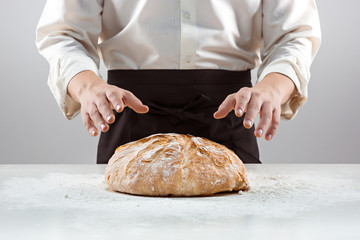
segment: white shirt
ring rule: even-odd
[[[282,118],[290,119],[295,115],[299,107],[303,105],[307,98],[307,87],[310,77],[310,66],[321,42],[321,34],[318,14],[315,0],[48,0],[38,25],[36,43],[40,52],[48,61],[50,65],[48,84],[57,102],[67,118],[71,119],[79,112],[80,106],[67,93],[67,86],[72,77],[83,70],[90,70],[99,75],[99,64],[101,56],[108,70],[115,69],[209,69],[246,70],[258,67],[258,81],[262,80],[266,75],[272,72],[282,73],[290,78],[296,86],[297,94],[282,106]]]

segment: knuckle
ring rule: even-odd
[[[88,113],[90,117],[90,118],[94,118],[98,112],[98,110],[94,107],[92,107],[88,112]]]
[[[96,126],[99,128],[100,131],[102,129],[101,125],[104,123],[100,120],[96,120],[98,121],[95,121]]]
[[[249,104],[249,108],[255,110],[259,110],[260,109],[260,105],[258,103],[252,102]]]
[[[92,126],[92,123],[90,118],[87,114],[84,118],[83,116],[83,123],[85,127],[85,128],[89,130]]]
[[[108,107],[109,103],[106,101],[101,101],[98,103],[98,107],[103,109]]]
[[[244,100],[244,101],[248,99],[248,96],[244,94],[240,95],[240,100]]]
[[[272,113],[270,112],[265,112],[263,115],[264,119],[268,121],[270,121],[272,117]]]
[[[274,129],[277,129],[279,127],[280,123],[278,120],[274,120],[276,121],[273,121],[272,125]]]
[[[102,97],[103,93],[102,91],[95,91],[94,94],[95,98],[99,98]]]
[[[236,96],[240,101],[245,100],[249,98],[247,93],[243,92],[238,92]]]
[[[277,128],[271,128],[270,133],[273,135],[275,135],[276,131],[277,133]]]
[[[241,92],[239,91],[247,92],[251,91],[251,88],[247,87],[243,87],[238,91]]]
[[[273,105],[271,101],[267,99],[264,99],[263,102],[263,104],[267,106],[272,107]]]
[[[252,97],[258,98],[262,97],[262,94],[258,91],[253,91],[252,93]]]
[[[110,99],[117,99],[119,95],[119,92],[112,90],[108,93],[109,100]]]

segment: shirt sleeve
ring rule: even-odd
[[[46,4],[36,30],[36,44],[39,51],[49,63],[50,67],[48,78],[48,85],[56,101],[66,117],[70,119],[74,118],[80,111],[80,104],[74,101],[67,93],[67,86],[72,77],[81,72],[87,70],[91,70],[99,76],[99,65],[100,61],[98,51],[98,38],[101,31],[101,17],[103,4],[101,0],[47,0]]]
[[[262,63],[259,68],[258,73],[258,81],[263,80],[266,75],[273,72],[280,73],[290,78],[294,83],[296,87],[296,93],[285,103],[281,107],[281,115],[282,119],[290,119],[295,116],[299,108],[306,102],[308,94],[307,88],[310,77],[310,67],[321,43],[321,33],[318,13],[315,0],[263,0],[263,25],[262,29],[263,45],[261,52]]]

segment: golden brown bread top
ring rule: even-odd
[[[204,138],[181,134],[170,133],[166,134],[155,134],[139,140],[125,144],[117,148],[114,154],[109,161],[105,174],[105,180],[112,189],[117,191],[140,195],[159,196],[165,196],[169,195],[182,196],[211,195],[218,192],[243,190],[247,190],[249,186],[246,176],[246,170],[242,162],[235,153],[224,146]]]

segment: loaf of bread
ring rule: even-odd
[[[187,196],[210,195],[220,192],[235,191],[241,190],[246,191],[249,187],[245,166],[236,154],[224,146],[204,138],[180,134],[169,133],[167,134],[155,134],[136,141],[125,144],[117,148],[114,154],[110,159],[106,168],[105,175],[105,181],[111,189],[116,191],[138,195],[155,196]]]

